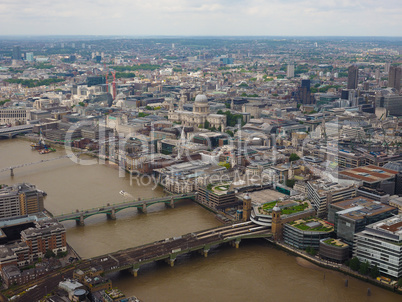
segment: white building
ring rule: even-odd
[[[3,108],[1,109],[0,110],[0,125],[9,124],[13,125],[13,126],[17,125],[26,124],[27,118],[27,112],[26,108]]]
[[[366,261],[373,265],[377,265],[381,274],[384,274],[396,278],[400,278],[402,275],[402,215],[398,215],[378,222],[365,227],[365,230],[354,235],[354,242],[353,255],[357,257],[361,261]]]

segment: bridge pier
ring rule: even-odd
[[[166,261],[165,262],[171,266],[172,267],[174,267],[174,263],[176,259],[176,255],[175,254],[171,254],[169,258],[164,260]]]
[[[14,170],[12,167],[10,170],[10,176],[13,177],[14,177]]]
[[[135,277],[139,276],[138,275],[139,268],[132,268],[130,271],[131,274]]]
[[[169,203],[165,203],[165,206],[173,209],[175,207],[174,203],[174,199],[172,196]]]
[[[138,207],[137,209],[138,211],[143,213],[147,213],[147,206],[145,202],[143,202],[142,207]]]
[[[241,239],[239,238],[235,240],[234,243],[235,248],[238,249],[239,247],[239,243],[240,245]]]
[[[76,220],[76,224],[80,226],[84,226],[85,225],[84,220],[84,218],[83,214],[81,214],[79,220]]]
[[[107,213],[107,218],[111,220],[115,220],[116,218],[116,213],[115,208],[112,208],[111,213]]]
[[[203,253],[203,254],[205,258],[208,257],[208,253],[210,249],[205,247],[204,246]]]

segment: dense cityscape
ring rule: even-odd
[[[126,286],[120,280],[139,280],[142,274],[156,276],[165,267],[187,266],[196,258],[223,257],[228,246],[241,255],[243,245],[264,249],[263,257],[268,257],[272,250],[290,255],[286,262],[303,261],[315,267],[325,277],[335,270],[346,288],[356,280],[362,280],[359,296],[396,301],[402,293],[402,132],[402,38],[392,37],[170,37],[72,36],[10,37],[0,38],[0,172],[0,251],[1,301],[148,301],[140,293],[141,287],[129,286],[128,292],[115,284]],[[88,251],[90,236],[83,232],[72,242],[75,232],[99,225],[106,229],[131,215],[144,223],[155,213],[181,211],[195,208],[208,217],[197,229],[194,215],[194,226],[183,227],[173,218],[154,236],[151,229],[144,229],[141,240],[122,245],[107,243],[108,248]],[[97,193],[97,187],[114,192],[115,200]],[[116,183],[96,183],[96,178],[111,175]],[[263,299],[249,291],[249,301],[266,301],[268,294]],[[222,300],[215,298],[191,297],[180,301]],[[79,193],[89,190],[87,197],[70,203]],[[69,175],[63,185],[56,175],[64,172]],[[60,192],[59,184],[70,188],[71,196]],[[228,296],[226,301],[241,301]],[[177,222],[178,230],[169,230]]]

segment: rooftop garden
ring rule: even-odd
[[[229,190],[230,186],[230,183],[229,183],[211,184],[211,183],[206,186],[206,189],[214,193],[219,195],[220,194],[225,193]]]
[[[292,214],[306,210],[309,206],[308,202],[304,202],[300,200],[291,200],[287,201],[282,201],[284,202],[277,201],[269,202],[262,205],[259,209],[261,213],[265,214],[269,214],[271,213],[274,206],[278,203],[278,205],[281,209],[281,214],[285,215],[289,215]]]
[[[323,241],[325,244],[337,247],[345,247],[348,245],[344,243],[332,238],[328,238],[330,239],[327,239]]]
[[[308,204],[307,202],[303,202],[305,203],[289,207],[286,207],[282,209],[281,213],[285,215],[288,215],[303,211],[307,208],[308,208]]]
[[[334,230],[333,226],[329,224],[322,220],[314,218],[309,218],[311,219],[301,219],[291,222],[289,222],[290,225],[304,231],[319,232],[331,232]]]

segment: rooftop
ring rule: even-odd
[[[366,226],[366,229],[370,230],[371,229],[382,232],[386,233],[399,237],[399,241],[402,241],[402,214],[395,216],[389,218],[370,225]]]
[[[325,221],[317,218],[311,218],[307,219],[301,219],[291,222],[287,223],[290,225],[294,227],[304,231],[315,232],[333,232],[334,228],[333,225],[332,225]]]
[[[330,192],[335,192],[354,188],[354,185],[344,184],[342,184],[334,182],[326,181],[322,179],[318,179],[320,180],[310,181],[308,182],[314,189],[319,195],[324,196],[328,194]]]
[[[288,195],[286,195],[274,190],[266,189],[267,190],[262,190],[249,193],[248,193],[251,199],[253,204],[261,205],[266,203],[269,202],[278,200],[284,197]],[[244,198],[246,194],[243,194],[242,198]]]
[[[332,204],[332,206],[338,207],[344,209],[336,213],[344,216],[354,220],[358,220],[363,218],[366,216],[373,216],[395,209],[394,207],[363,197],[358,197],[349,199]]]
[[[330,238],[326,238],[328,239],[322,239],[321,242],[325,243],[325,244],[341,248],[345,247],[349,247],[347,246],[349,245],[343,242],[338,239]]]
[[[272,213],[274,207],[276,206],[280,208],[282,216],[283,215],[289,215],[308,210],[311,210],[312,208],[311,204],[307,201],[295,200],[288,200],[280,201],[276,200],[276,201],[269,202],[264,204],[260,207],[259,206],[258,211],[262,214],[268,215],[268,214]]]
[[[379,182],[384,180],[393,179],[398,172],[393,170],[385,169],[387,168],[371,165],[365,166],[346,170],[339,172],[340,175],[350,179],[358,180],[363,181],[367,183],[374,183]]]

